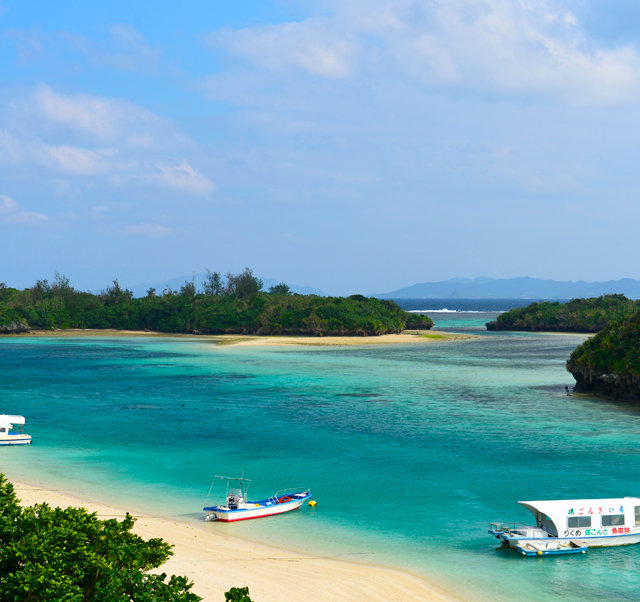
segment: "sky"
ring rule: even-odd
[[[329,294],[381,293],[420,282],[460,277],[517,277],[590,281],[640,277],[640,168],[640,2],[623,0],[242,0],[101,2],[0,0],[0,280],[21,289],[61,271],[79,289],[100,289],[116,277],[126,286],[212,270],[238,272],[248,265],[260,276],[319,288]]]

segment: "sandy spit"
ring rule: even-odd
[[[188,524],[166,518],[151,516],[130,511],[137,519],[134,531],[145,539],[159,537],[173,545],[174,556],[157,572],[185,575],[195,583],[193,590],[207,602],[224,602],[224,593],[231,588],[249,586],[251,599],[255,602],[290,602],[295,599],[310,602],[336,602],[340,601],[369,602],[458,602],[458,600],[419,578],[403,571],[296,553],[216,533],[216,523]],[[96,503],[85,498],[28,484],[14,483],[18,497],[25,506],[43,502],[55,507],[81,506],[103,518],[122,518],[126,514],[123,509]]]
[[[261,346],[282,345],[321,346],[351,346],[442,342],[469,339],[477,339],[479,335],[462,334],[438,331],[405,331],[400,334],[391,334],[376,336],[327,336],[323,337],[305,336],[291,336],[220,335],[199,335],[175,333],[166,333],[151,331],[138,331],[107,329],[66,329],[53,331],[47,330],[36,330],[21,334],[0,335],[0,336],[25,338],[34,337],[42,338],[57,337],[65,338],[70,337],[157,337],[186,339],[203,342],[210,342],[222,345]]]

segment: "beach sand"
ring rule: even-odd
[[[131,510],[130,513],[138,519],[133,531],[145,539],[160,538],[173,545],[174,556],[156,572],[184,575],[195,583],[193,590],[207,602],[224,602],[224,593],[232,587],[249,587],[251,599],[255,602],[290,602],[295,599],[310,602],[335,602],[342,601],[365,602],[457,602],[457,598],[452,597],[421,579],[403,571],[296,553],[217,533],[215,523],[189,524],[167,518],[144,515]],[[18,496],[24,506],[45,502],[54,507],[81,506],[103,518],[124,518],[125,511],[116,507],[96,503],[83,497],[26,484],[13,482]]]
[[[202,335],[105,329],[97,330],[85,329],[66,329],[54,331],[44,330],[29,331],[31,333],[2,335],[0,336],[25,338],[32,337],[46,338],[53,337],[165,337],[186,339],[202,342],[210,342],[220,345],[262,346],[283,345],[318,346],[351,346],[443,342],[468,339],[478,339],[478,335],[463,334],[439,331],[405,331],[399,334],[389,334],[377,336],[327,336],[323,337],[307,336],[282,336],[272,335],[266,336],[244,335]]]

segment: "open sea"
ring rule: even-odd
[[[574,383],[564,366],[570,352],[586,337],[579,335],[486,332],[483,324],[499,315],[478,303],[473,307],[424,307],[440,329],[480,334],[479,339],[417,345],[387,345],[362,347],[270,348],[216,346],[207,341],[166,338],[0,338],[0,412],[25,415],[34,446],[0,449],[0,470],[12,478],[85,495],[101,501],[187,521],[203,521],[202,507],[215,474],[251,478],[250,498],[265,497],[284,487],[310,486],[318,506],[287,515],[234,524],[206,523],[207,528],[282,547],[354,561],[398,567],[422,576],[466,601],[531,602],[640,601],[640,546],[588,550],[587,554],[527,559],[512,550],[496,550],[498,542],[487,533],[490,520],[529,521],[530,514],[516,503],[522,500],[640,496],[640,408],[583,396],[567,396],[563,388]],[[224,485],[214,485],[209,501],[222,500]]]

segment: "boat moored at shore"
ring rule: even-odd
[[[640,498],[634,497],[619,498],[539,501],[523,501],[518,503],[531,512],[535,518],[535,525],[527,525],[520,523],[491,523],[489,533],[501,540],[502,546],[517,549],[523,553],[527,551],[535,552],[555,549],[560,550],[554,553],[569,553],[584,550],[588,547],[616,546],[640,543]]]
[[[310,500],[311,496],[310,489],[298,488],[291,488],[278,491],[271,497],[256,501],[248,501],[249,479],[217,476],[213,480],[219,478],[227,481],[226,505],[217,505],[207,506],[205,501],[206,521],[212,521],[231,522],[277,515],[300,508],[304,502]]]
[[[27,445],[32,443],[32,439],[30,435],[24,433],[25,418],[23,416],[15,415],[0,415],[0,446],[15,445]]]

